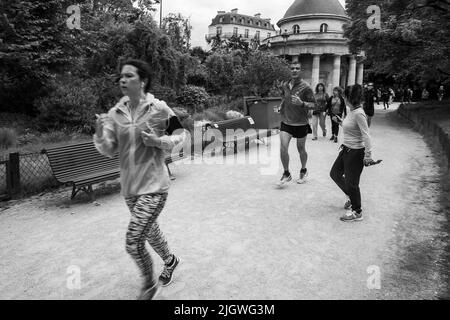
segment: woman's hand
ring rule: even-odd
[[[149,147],[160,147],[161,145],[161,140],[156,134],[152,133],[148,133],[142,130],[141,135],[144,144]]]
[[[103,129],[105,125],[109,120],[109,116],[107,114],[103,113],[99,115],[97,113],[96,116],[96,134],[98,138],[102,138],[103,136]]]

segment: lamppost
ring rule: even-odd
[[[290,36],[288,32],[287,33],[287,29],[285,29],[284,33],[281,34],[282,37],[284,41],[284,58],[286,61],[286,48],[287,40],[289,37]]]
[[[159,27],[161,30],[162,22],[162,0],[157,0],[156,3],[158,3],[159,1],[160,7],[160,23]]]

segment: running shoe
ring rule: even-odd
[[[332,141],[334,140],[334,136],[333,134],[329,140]]]
[[[160,281],[163,287],[168,286],[172,281],[173,277],[173,273],[180,261],[180,259],[174,256],[174,258],[171,265],[165,265],[165,266],[159,278]]]
[[[327,132],[326,128],[323,132],[323,137],[326,137]]]
[[[141,293],[138,299],[141,300],[152,300],[159,294],[160,288],[159,284],[157,282],[156,284],[149,288],[144,288]]]
[[[363,220],[362,216],[362,212],[358,213],[356,211],[352,211],[346,213],[341,217],[340,218],[341,221],[346,222],[362,221]]]
[[[349,198],[344,205],[344,209],[349,210],[351,209],[351,201]]]
[[[312,139],[313,141],[318,140],[318,137],[313,137]]]
[[[338,138],[336,135],[334,138],[334,142],[337,143],[338,143]]]
[[[308,175],[308,173],[307,169],[302,169],[300,172],[299,179],[297,181],[298,184],[302,184],[306,182],[306,179]]]
[[[290,172],[289,174],[283,173],[283,174],[280,180],[277,184],[279,187],[284,186],[288,181],[289,183],[292,179]]]

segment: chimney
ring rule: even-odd
[[[261,17],[261,13],[258,13],[254,15],[256,18],[260,19]]]
[[[238,12],[238,8],[234,8],[236,9],[232,9],[231,12],[233,14],[237,14]]]
[[[219,11],[216,13],[221,14],[225,14],[227,12],[223,11]]]

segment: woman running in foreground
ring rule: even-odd
[[[165,151],[169,151],[184,140],[185,132],[174,113],[165,102],[154,98],[148,91],[150,87],[150,68],[146,62],[138,60],[128,60],[121,64],[120,87],[124,96],[108,113],[98,116],[94,143],[99,152],[106,156],[113,157],[118,151],[120,162],[121,192],[131,213],[131,218],[126,235],[126,250],[135,261],[144,278],[142,290],[139,299],[147,300],[155,297],[159,290],[159,285],[153,274],[153,264],[151,256],[144,246],[147,240],[151,246],[164,261],[165,267],[159,278],[162,285],[166,286],[172,281],[173,273],[180,260],[170,250],[167,242],[157,223],[157,219],[166,202],[169,186],[169,176],[165,161]]]

